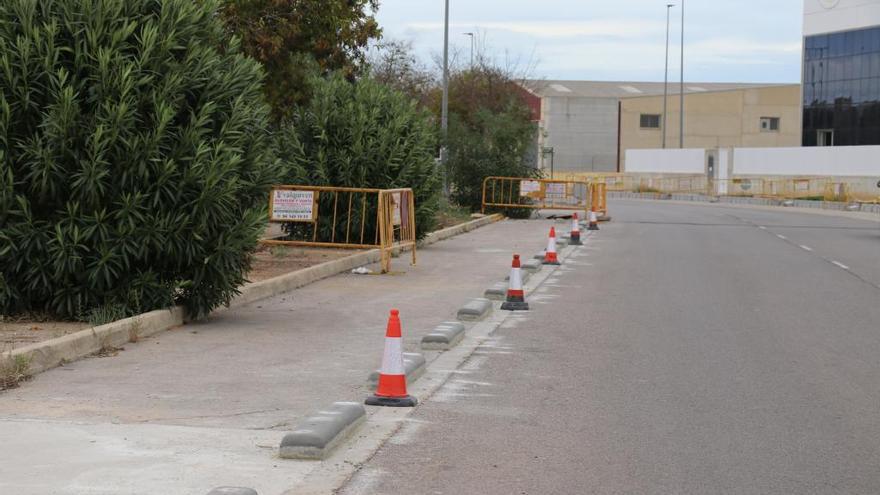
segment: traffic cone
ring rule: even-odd
[[[570,245],[582,245],[580,234],[580,229],[578,215],[575,211],[573,214],[571,231],[570,234]]]
[[[598,220],[594,209],[590,211],[589,219],[589,223],[588,230],[592,231],[596,231],[599,230],[598,224]]]
[[[544,259],[542,264],[547,265],[558,265],[562,264],[558,260],[556,250],[556,241],[555,228],[551,226],[549,234],[547,250],[546,250]]]
[[[501,306],[502,310],[516,311],[519,310],[524,311],[529,310],[529,305],[524,299],[524,292],[522,283],[520,257],[518,254],[514,254],[509,279],[509,287],[507,293],[506,300]]]
[[[402,348],[401,326],[398,309],[391,309],[387,326],[384,353],[376,392],[365,400],[366,405],[397,407],[415,407],[417,399],[407,394],[406,385],[406,378],[403,361]]]

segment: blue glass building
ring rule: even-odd
[[[816,146],[880,145],[880,26],[831,33],[806,36],[804,40],[803,93],[803,146]]]

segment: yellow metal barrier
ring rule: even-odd
[[[350,249],[380,249],[382,273],[390,272],[392,253],[394,249],[410,249],[412,253],[412,264],[416,264],[416,239],[414,195],[410,188],[384,190],[380,189],[315,186],[284,185],[274,187],[269,193],[269,222],[285,224],[287,239],[262,240],[263,244],[314,247],[328,247]]]
[[[602,216],[607,216],[607,186],[605,182],[592,182],[590,186],[591,210]]]
[[[487,208],[520,208],[558,210],[581,210],[587,213],[589,206],[589,183],[582,181],[573,181],[554,179],[537,179],[517,177],[486,177],[483,182],[482,193],[482,210],[484,214]]]

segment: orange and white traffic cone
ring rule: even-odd
[[[525,311],[529,310],[529,306],[525,299],[522,282],[520,258],[519,254],[514,254],[509,279],[509,287],[507,292],[506,301],[501,306],[501,310],[518,311]]]
[[[558,261],[556,250],[556,239],[555,228],[551,226],[548,240],[548,244],[542,264],[547,265],[558,265],[562,264]]]
[[[592,231],[596,231],[599,230],[597,216],[594,208],[590,212],[589,217],[589,221],[588,230]]]
[[[392,309],[388,320],[382,365],[375,394],[368,397],[365,401],[366,405],[398,407],[415,407],[417,399],[407,394],[406,385],[406,378],[402,353],[402,345],[401,326],[398,309]]]
[[[570,245],[582,245],[580,234],[580,229],[578,215],[576,211],[573,214],[571,230],[570,235]]]

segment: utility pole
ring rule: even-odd
[[[670,10],[675,4],[667,4],[666,42],[665,66],[664,71],[664,91],[663,110],[662,133],[662,147],[664,150],[667,146],[667,111],[668,89],[668,74],[669,40],[670,18]]]
[[[441,121],[442,141],[440,155],[443,177],[443,185],[444,195],[448,196],[449,192],[447,165],[447,155],[448,151],[447,147],[448,125],[448,81],[449,77],[448,64],[448,45],[449,23],[449,0],[445,0],[444,42],[443,53],[443,84],[441,108]]]
[[[681,56],[680,79],[680,143],[680,148],[684,150],[684,18],[684,0],[681,0]]]
[[[470,37],[470,68],[473,69],[474,59],[474,33],[472,32],[467,32],[462,34]]]

